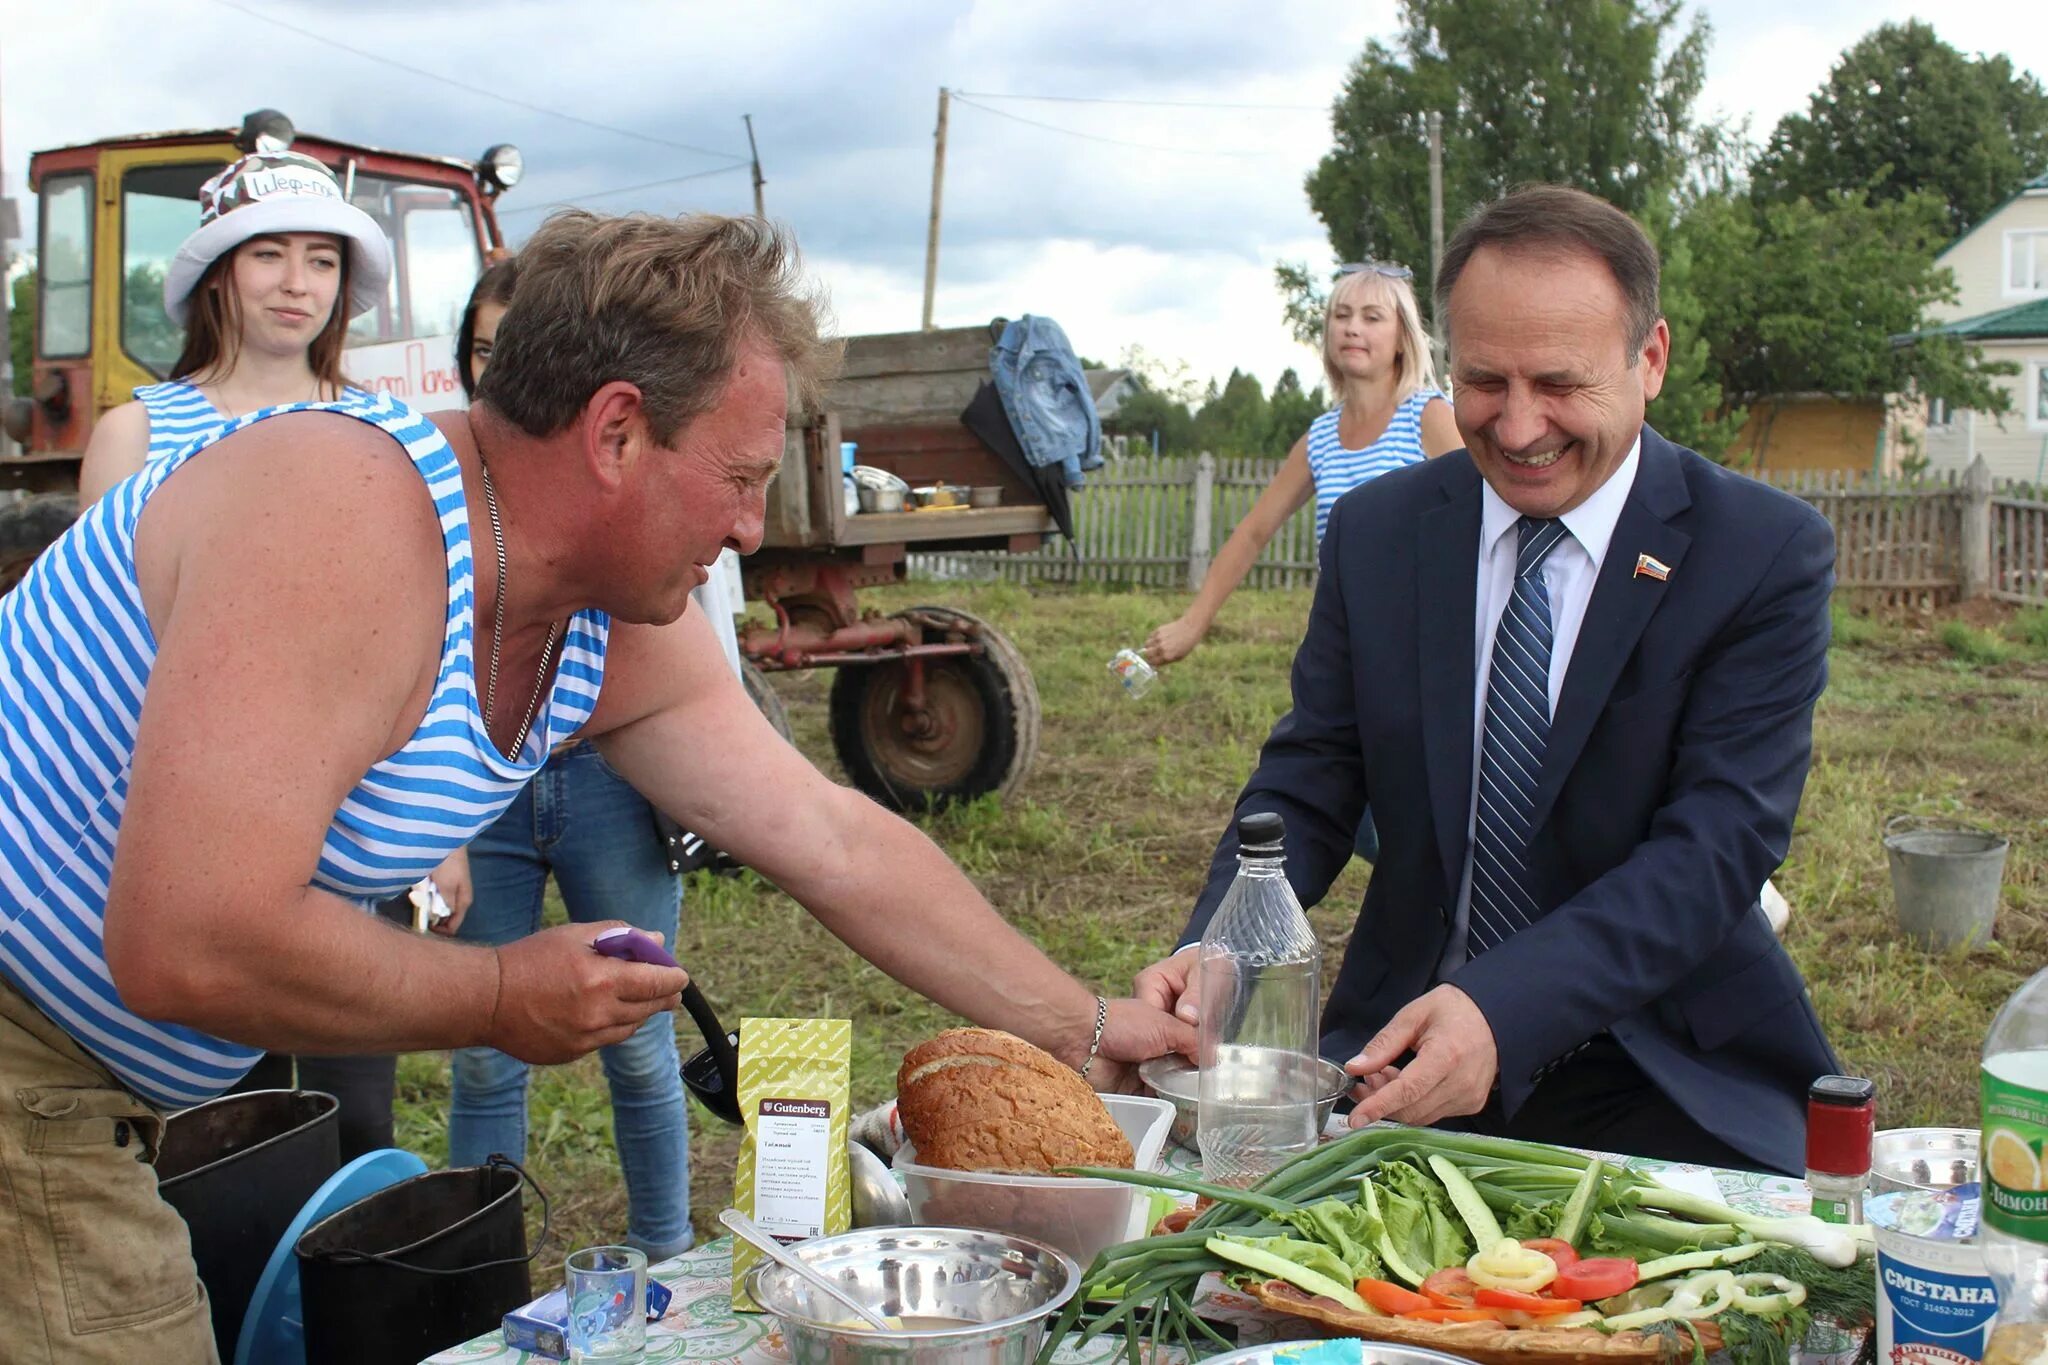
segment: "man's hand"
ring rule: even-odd
[[[1196,1045],[1195,1031],[1189,1024],[1143,1000],[1127,998],[1110,1001],[1101,1043],[1087,1079],[1096,1090],[1111,1093],[1135,1093],[1139,1088],[1137,1064],[1177,1051],[1192,1058]]]
[[[496,949],[500,972],[496,1003],[485,1042],[520,1060],[541,1065],[566,1062],[629,1037],[652,1015],[674,1009],[689,978],[683,970],[618,960],[595,952],[590,943],[605,929],[623,926],[622,920],[550,928]]]
[[[430,873],[430,878],[451,911],[450,918],[429,927],[432,931],[450,937],[455,936],[473,902],[474,893],[466,847],[454,850]]]
[[[1184,615],[1157,627],[1150,633],[1141,652],[1148,662],[1157,667],[1164,667],[1184,659],[1201,641],[1207,631]]]
[[[1199,1024],[1198,996],[1195,988],[1194,971],[1199,955],[1199,945],[1191,944],[1176,951],[1173,955],[1142,970],[1134,981],[1134,996],[1136,1001],[1159,1011],[1171,1014],[1188,1025]],[[1193,1054],[1191,1045],[1185,1052],[1192,1058]]]
[[[1423,1127],[1445,1117],[1478,1113],[1491,1093],[1498,1069],[1498,1053],[1490,1024],[1470,997],[1447,983],[1406,1005],[1346,1066],[1347,1072],[1358,1077],[1365,1095],[1348,1119],[1354,1129],[1385,1118]],[[1405,1066],[1393,1071],[1395,1060],[1412,1050],[1414,1058]]]

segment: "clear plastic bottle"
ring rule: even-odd
[[[2048,969],[2037,973],[2010,998],[1993,1021],[1982,1053],[1982,1225],[1977,1238],[1998,1297],[1998,1310],[1984,1358],[1985,1365],[2048,1365],[2048,1177],[2044,1177],[2043,1147],[2048,1143]]]
[[[1249,1185],[1316,1144],[1315,1115],[1319,1087],[1317,1044],[1321,949],[1283,870],[1283,823],[1276,814],[1256,813],[1239,818],[1240,869],[1202,938],[1197,962],[1200,1039],[1198,1142],[1206,1178],[1224,1184]]]

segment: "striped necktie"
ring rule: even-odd
[[[1550,605],[1540,566],[1567,532],[1561,520],[1523,518],[1518,522],[1519,548],[1512,591],[1495,633],[1482,738],[1470,901],[1468,953],[1475,957],[1535,921],[1542,914],[1527,867],[1535,797],[1551,722],[1548,687],[1553,640]]]

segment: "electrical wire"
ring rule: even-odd
[[[1258,152],[1178,147],[1132,141],[1107,137],[1038,121],[984,104],[953,90],[950,95],[954,101],[1021,124],[1079,139],[1107,145],[1174,154],[1237,159],[1259,159],[1269,154]]]
[[[235,0],[212,0],[215,4],[338,50],[476,95],[531,112],[623,137],[696,154],[727,159],[739,164],[750,164],[749,158],[601,123],[517,99],[495,90],[474,85],[393,59],[382,54],[352,46],[322,34],[298,26]]]
[[[542,204],[522,206],[507,210],[500,210],[497,216],[501,219],[517,215],[573,206],[587,200],[652,189],[708,177],[736,172],[747,168],[749,163],[742,163],[639,184],[596,191]]]
[[[1098,104],[1143,107],[1194,108],[1307,112],[1327,112],[1328,106],[1280,103],[1245,103],[1201,101],[1123,99],[1118,98],[1036,94],[1000,94],[985,92],[964,92],[955,90],[953,96],[979,100],[1003,100]]]

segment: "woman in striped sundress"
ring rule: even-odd
[[[1185,658],[1203,640],[1221,608],[1275,534],[1313,495],[1316,539],[1320,545],[1330,508],[1339,496],[1382,473],[1463,447],[1448,402],[1437,388],[1433,362],[1406,267],[1370,263],[1343,267],[1327,301],[1323,329],[1322,364],[1337,405],[1317,418],[1289,452],[1279,472],[1217,554],[1200,591],[1181,616],[1156,628],[1145,642],[1144,657],[1160,668]]]
[[[165,310],[185,330],[182,351],[165,381],[135,389],[135,400],[107,412],[95,426],[80,470],[80,508],[88,507],[121,480],[202,442],[243,414],[293,403],[336,400],[351,390],[340,365],[348,320],[383,300],[391,269],[389,243],[370,215],[346,202],[332,174],[316,160],[295,153],[264,151],[235,161],[201,187],[199,225],[179,248],[165,283]],[[326,1056],[297,1059],[298,1085],[335,1094],[339,1101],[342,1159],[392,1144],[395,1058]],[[452,935],[471,899],[468,854],[458,848],[431,876],[455,917],[436,928]],[[258,1064],[241,1089],[290,1087],[295,1069],[290,1055],[272,1054]]]
[[[1203,639],[1222,606],[1281,527],[1313,496],[1316,540],[1320,546],[1331,506],[1345,493],[1381,474],[1462,447],[1449,404],[1437,387],[1432,357],[1406,266],[1367,263],[1343,266],[1329,296],[1324,315],[1322,354],[1324,371],[1337,405],[1316,418],[1292,448],[1275,477],[1227,539],[1195,599],[1181,616],[1152,631],[1143,654],[1161,668],[1186,657]],[[1369,810],[1362,818],[1355,847],[1362,857],[1375,862],[1380,844]]]

